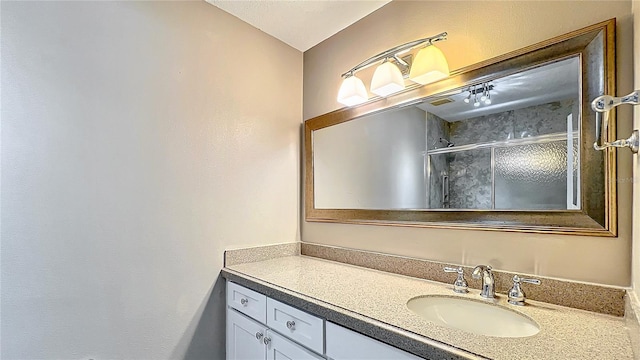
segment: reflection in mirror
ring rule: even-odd
[[[580,56],[573,56],[483,83],[430,97],[417,104],[376,113],[314,131],[312,135],[313,147],[315,209],[388,209],[563,210],[580,209],[580,119],[581,113]]]

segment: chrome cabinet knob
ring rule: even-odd
[[[271,341],[271,338],[270,337],[266,337],[263,339],[263,343],[266,345],[269,345]]]
[[[257,340],[261,340],[263,337],[264,336],[262,332],[257,332],[255,335]]]
[[[295,330],[295,321],[287,321],[286,324],[287,328],[291,330]]]
[[[247,306],[248,302],[248,299],[244,298],[243,297],[240,301],[240,302],[243,306]]]

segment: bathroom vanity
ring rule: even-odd
[[[324,319],[278,301],[270,297],[229,281],[227,287],[227,359],[265,359],[279,359],[281,355],[291,359],[323,359],[323,354],[332,359],[352,359],[356,358],[377,359],[415,360],[420,358],[330,322],[325,323]]]
[[[441,300],[482,302],[477,289],[470,289],[468,294],[458,294],[453,291],[453,285],[378,271],[302,255],[281,256],[245,263],[234,261],[226,265],[221,274],[227,279],[227,359],[247,358],[274,359],[281,355],[296,359],[390,359],[485,359],[633,359],[629,334],[623,318],[528,300],[526,306],[514,306],[507,303],[506,295],[499,293],[496,302],[483,302],[483,306],[496,307],[530,320],[538,329],[537,334],[519,337],[489,336],[455,328],[431,321],[410,309],[409,302],[422,297],[436,297]],[[555,289],[561,294],[565,289]]]

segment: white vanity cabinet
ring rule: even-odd
[[[227,310],[226,343],[227,360],[321,360],[326,358],[330,360],[352,360],[373,359],[416,360],[420,358],[406,352],[322,319],[231,282],[227,282]]]
[[[285,359],[300,360],[319,360],[323,358],[317,355],[261,324],[249,318],[233,309],[227,308],[227,341],[226,348],[228,360],[281,360]]]
[[[324,320],[269,298],[264,295],[227,281],[227,297],[226,356],[227,360],[323,360],[322,356],[317,354],[324,354]],[[314,349],[316,353],[308,349]]]

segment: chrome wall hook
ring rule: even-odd
[[[618,106],[623,104],[638,105],[640,104],[640,90],[637,90],[627,95],[622,97],[614,97],[609,95],[605,95],[598,97],[591,102],[592,109],[596,112],[606,112]]]
[[[626,147],[630,149],[634,154],[639,152],[640,144],[640,130],[634,130],[631,136],[627,139],[623,139],[617,140],[611,143],[606,142],[600,147],[596,141],[594,144],[594,149],[601,151],[607,148],[611,147],[622,148]]]
[[[592,101],[591,106],[596,113],[596,142],[594,142],[594,149],[601,151],[610,148],[629,148],[634,154],[639,152],[640,130],[634,130],[629,138],[614,141],[610,143],[606,141],[608,130],[608,125],[609,111],[618,106],[623,104],[636,105],[640,105],[640,90],[637,90],[623,97],[614,97],[610,95],[603,95],[596,98]]]

